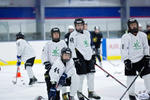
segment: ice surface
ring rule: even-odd
[[[0,76],[0,100],[34,100],[35,97],[39,95],[42,95],[43,97],[47,97],[46,87],[45,83],[38,84],[34,84],[34,85],[30,87],[27,85],[29,80],[26,72],[23,65],[21,67],[21,73],[22,77],[18,79],[18,83],[15,85],[13,85],[12,80],[15,80],[16,68],[16,66],[7,66],[1,67]],[[95,83],[95,89],[96,93],[100,95],[102,98],[102,100],[119,100],[119,99],[125,90],[125,88],[113,79],[110,77],[106,77],[106,75],[102,70],[97,67],[96,66]],[[103,68],[113,75],[124,84],[126,85],[126,78],[124,75],[124,67],[123,63],[119,60],[117,61],[104,61],[102,62]],[[44,73],[45,71],[43,66],[41,65],[43,64],[36,64],[33,66],[33,70],[35,74],[39,81],[44,81]],[[142,79],[138,78],[136,81],[136,92],[143,90],[145,90],[144,84]],[[87,96],[87,89],[86,78],[84,81],[83,89],[83,93]],[[122,99],[124,100],[128,100],[128,96],[127,95]],[[24,83],[25,82],[26,85],[22,85],[21,79]]]

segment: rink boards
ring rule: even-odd
[[[120,53],[120,44],[121,40],[119,39],[103,39],[102,45],[101,48],[101,54],[103,58],[103,60],[117,60],[121,58]],[[8,64],[7,65],[15,65],[16,63],[16,42],[1,42],[0,45],[1,49],[0,50],[0,58],[4,60],[5,62],[6,60]],[[41,55],[42,49],[45,44],[48,41],[29,41],[29,42],[32,46],[34,49],[36,54],[36,58],[35,63],[37,64],[41,63]],[[3,64],[1,61],[0,64],[2,66],[3,66],[7,64]]]

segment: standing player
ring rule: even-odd
[[[47,93],[49,93],[50,87],[50,81],[49,72],[51,68],[51,67],[55,61],[59,58],[61,53],[61,49],[64,47],[68,47],[67,46],[64,40],[60,40],[60,32],[59,28],[56,27],[51,29],[51,34],[52,40],[47,43],[46,44],[43,49],[42,54],[42,61],[45,66],[46,71],[45,75],[45,79],[47,87]],[[57,93],[56,100],[59,100],[60,99],[59,92],[58,90]]]
[[[64,37],[65,39],[66,44],[68,45],[69,43],[69,38],[70,34],[74,31],[74,27],[71,25],[69,25],[68,28],[68,33],[66,33]]]
[[[127,86],[129,86],[135,77],[137,70],[139,73],[144,66],[144,69],[141,74],[140,77],[144,79],[145,86],[148,91],[149,95],[150,93],[150,59],[148,43],[146,34],[138,30],[138,23],[136,19],[129,19],[128,22],[128,33],[127,33],[122,36],[121,43],[121,52],[122,60],[124,61],[125,67],[125,74],[127,77]],[[130,87],[128,94],[129,92],[129,99],[132,100],[136,100],[135,95],[135,84],[133,84],[131,88]]]
[[[100,50],[101,45],[101,41],[103,37],[102,32],[101,34],[100,29],[97,25],[96,27],[95,25],[94,30],[95,31],[91,32],[91,44],[92,48],[95,53],[97,58],[98,58],[99,63],[101,64]]]
[[[62,86],[66,84],[66,79],[69,77],[71,77],[72,81],[71,79],[71,89],[70,93],[69,98],[68,100],[75,100],[74,97],[77,91],[77,87],[78,85],[76,77],[77,79],[77,77],[75,68],[73,60],[71,59],[72,53],[70,49],[65,47],[61,50],[61,56],[56,60],[52,66],[50,71],[49,74],[50,78],[50,82],[49,86],[50,84],[49,95],[48,93],[49,97],[49,100],[51,100],[51,98],[53,98],[52,100],[57,100],[59,99],[55,99],[56,95],[56,89],[59,85],[63,85]]]
[[[72,56],[75,63],[76,70],[78,75],[79,75],[80,80],[79,85],[79,92],[82,92],[82,88],[83,82],[85,76],[87,77],[88,91],[88,97],[91,98],[100,99],[100,97],[99,96],[95,94],[94,89],[94,78],[95,68],[94,66],[95,62],[95,58],[92,53],[92,50],[90,44],[91,40],[90,39],[90,33],[82,28],[84,28],[84,20],[81,18],[77,18],[79,19],[75,19],[74,23],[75,27],[75,31],[71,33],[69,40],[69,46],[72,51]],[[78,92],[78,96],[79,100],[84,100],[83,96],[79,93]]]
[[[24,61],[25,63],[25,68],[27,72],[28,76],[30,80],[29,81],[29,85],[30,85],[34,84],[37,80],[34,75],[32,68],[32,67],[34,63],[35,58],[35,54],[33,49],[29,43],[25,40],[24,39],[24,35],[20,32],[16,34],[16,38],[17,52],[17,66],[20,66],[21,65],[21,61]]]
[[[147,34],[148,42],[150,48],[150,23],[148,23],[146,27],[147,28],[145,33]]]

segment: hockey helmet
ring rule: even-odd
[[[61,54],[61,58],[63,62],[68,62],[72,56],[72,53],[70,48],[66,47],[64,47],[63,49],[62,47]],[[63,58],[63,54],[69,54],[70,55],[69,59],[65,59]]]
[[[24,35],[20,32],[16,34],[16,40],[20,39],[24,39]]]
[[[51,29],[51,33],[52,41],[57,42],[61,41],[60,40],[60,32],[59,28],[55,27]],[[57,32],[59,34],[59,38],[55,38],[54,39],[53,34]]]

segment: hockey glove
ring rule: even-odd
[[[20,66],[21,64],[21,56],[17,56],[17,66]]]
[[[150,56],[149,55],[145,55],[144,58],[144,63],[147,68],[147,66],[150,67]]]
[[[46,71],[47,70],[51,69],[51,65],[49,61],[45,62],[44,63]]]
[[[96,55],[92,55],[92,59],[91,59],[94,65],[96,64]]]
[[[49,98],[52,98],[52,100],[54,100],[54,98],[56,97],[56,82],[51,82],[51,84],[52,85],[49,91],[48,95],[49,95]],[[51,100],[51,99],[50,100]]]
[[[66,84],[67,74],[63,73],[59,80],[59,84],[63,86]]]
[[[125,67],[127,70],[131,70],[132,69],[132,65],[131,60],[128,59],[124,61]]]

